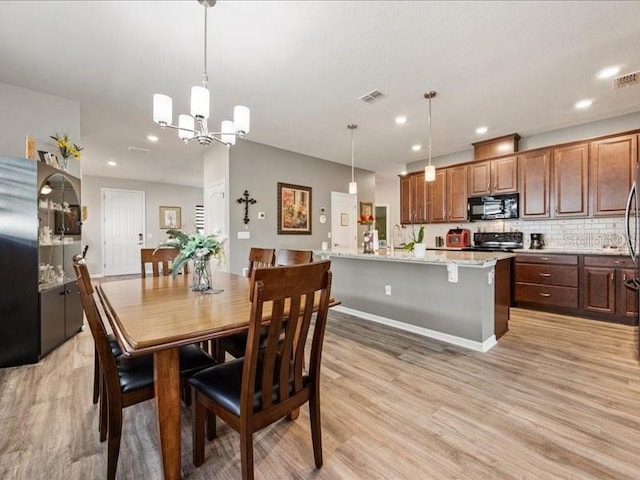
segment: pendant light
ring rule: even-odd
[[[346,127],[351,131],[351,181],[349,184],[349,194],[353,195],[357,194],[357,183],[355,182],[354,175],[354,131],[358,126],[355,124],[350,124]]]
[[[428,164],[425,168],[425,181],[431,182],[435,181],[436,175],[435,166],[431,165],[432,145],[432,128],[431,105],[431,99],[436,96],[436,91],[429,91],[424,94],[424,98],[428,99],[428,130],[429,134],[428,147]]]

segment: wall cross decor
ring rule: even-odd
[[[244,208],[245,212],[243,221],[246,226],[250,221],[249,216],[249,205],[255,204],[257,201],[254,199],[248,197],[250,196],[248,190],[245,190],[242,197],[237,199],[238,204],[239,203],[243,203],[245,204]]]

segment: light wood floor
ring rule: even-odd
[[[510,330],[489,353],[480,354],[335,313],[330,314],[323,359],[322,401],[324,468],[315,470],[306,407],[296,422],[281,421],[254,436],[256,478],[271,479],[640,479],[640,369],[635,351],[637,328],[514,309]],[[0,479],[101,479],[105,477],[106,445],[98,442],[97,410],[90,400],[93,350],[88,328],[36,365],[0,370]],[[160,479],[160,471],[153,402],[148,402],[125,409],[122,445],[118,473],[119,479]],[[240,476],[237,434],[221,423],[217,440],[206,445],[206,464],[197,470],[191,463],[191,412],[183,408],[182,476],[191,479],[232,479]]]

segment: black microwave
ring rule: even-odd
[[[468,200],[468,217],[470,221],[479,220],[510,219],[519,217],[518,203],[519,197],[518,193],[488,196],[470,197]]]

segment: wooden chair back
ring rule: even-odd
[[[117,369],[115,356],[113,355],[108,341],[107,334],[98,306],[95,301],[94,292],[86,263],[83,258],[78,259],[74,258],[73,266],[77,277],[81,301],[86,318],[93,337],[108,394],[120,390],[119,379],[119,375]]]
[[[275,266],[284,266],[297,265],[309,263],[313,262],[313,252],[310,250],[301,250],[279,249],[276,255],[275,262]]]
[[[148,248],[143,248],[140,250],[141,260],[141,273],[143,278],[146,277],[146,264],[151,262],[153,275],[154,277],[163,276],[168,276],[170,273],[171,265],[180,252],[175,248],[162,248],[158,249]],[[188,265],[186,262],[183,270],[184,274],[188,273]]]
[[[257,268],[271,267],[274,263],[275,250],[273,249],[258,248],[252,247],[249,253],[249,258],[248,277],[251,277],[253,271]]]
[[[251,421],[254,414],[253,402],[256,384],[260,386],[262,392],[260,410],[262,418],[266,426],[309,400],[310,389],[318,393],[322,347],[329,305],[331,283],[330,260],[325,260],[303,265],[257,269],[253,272],[252,279],[255,286],[246,347],[241,396],[241,420]],[[313,313],[314,301],[317,297],[319,302],[313,335],[309,365],[309,382],[303,382],[303,371],[305,347]],[[262,350],[261,336],[263,304],[270,301],[272,309],[266,344]],[[274,403],[274,383],[279,387]],[[253,427],[262,428],[254,423]]]

